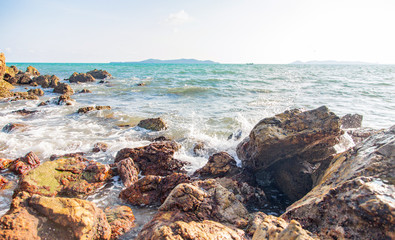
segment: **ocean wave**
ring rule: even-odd
[[[167,93],[171,94],[180,95],[194,95],[204,93],[209,91],[213,89],[208,87],[192,86],[183,86],[185,87],[181,87],[169,88],[167,89]]]

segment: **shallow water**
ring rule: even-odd
[[[0,102],[0,128],[9,123],[22,123],[28,125],[24,130],[8,133],[0,132],[0,158],[8,158],[12,159],[23,156],[30,151],[34,151],[42,161],[47,161],[52,154],[62,154],[72,152],[89,152],[96,142],[105,142],[110,146],[107,152],[89,153],[87,157],[105,163],[112,163],[117,151],[123,148],[147,145],[150,139],[163,135],[179,142],[183,148],[175,156],[191,164],[186,167],[190,173],[204,165],[211,154],[221,151],[225,151],[237,158],[235,151],[237,145],[260,119],[294,108],[312,109],[326,104],[339,117],[351,112],[364,115],[363,125],[367,127],[386,128],[394,124],[395,112],[395,65],[349,65],[181,65],[141,64],[94,64],[10,63],[23,70],[31,64],[43,74],[54,74],[63,79],[67,78],[74,72],[86,72],[95,68],[108,70],[114,76],[105,83],[70,84],[76,92],[88,87],[93,92],[86,94],[77,93],[71,97],[76,100],[72,106],[60,106],[52,104],[37,108],[39,102],[58,97],[49,89],[45,89],[45,95],[38,101]],[[122,187],[119,179],[115,178],[98,193],[88,198],[102,207],[117,204],[123,204],[117,197]],[[149,132],[135,126],[141,119],[161,116],[168,124],[168,129],[160,132]],[[12,193],[12,187],[0,193],[0,216],[7,211]],[[137,221],[141,225],[148,220],[154,211],[150,209],[133,207]],[[76,113],[78,108],[91,105],[109,105],[113,109],[82,114]],[[204,142],[207,150],[198,155],[193,153],[193,145],[198,142]],[[22,116],[11,112],[22,108],[39,111],[29,116]],[[26,91],[24,86],[19,86],[15,91]],[[240,135],[240,138],[228,138],[231,134]],[[7,177],[16,180],[14,176],[7,173]],[[126,124],[132,127],[118,127]]]

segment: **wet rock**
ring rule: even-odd
[[[55,88],[58,84],[60,80],[56,75],[43,75],[33,78],[32,83],[35,83],[39,85],[44,88]]]
[[[155,131],[159,131],[167,129],[167,126],[163,119],[159,118],[151,118],[149,119],[141,120],[138,124],[137,126],[145,129]]]
[[[172,140],[164,136],[161,136],[157,137],[152,140],[153,142],[164,141],[172,141]]]
[[[180,183],[190,183],[191,181],[187,175],[178,173],[174,173],[165,177],[149,175],[142,178],[133,184],[129,186],[120,193],[120,198],[127,201],[131,204],[136,205],[157,205],[163,203],[172,190]]]
[[[38,107],[47,106],[49,103],[49,101],[45,101],[47,102],[42,102],[37,105]]]
[[[237,167],[237,165],[235,159],[227,153],[225,152],[221,152],[215,154],[211,156],[206,164],[203,168],[198,169],[194,174],[202,177],[211,178],[230,176],[233,176],[241,172],[241,169]]]
[[[131,208],[127,206],[113,206],[105,209],[105,215],[106,213],[107,220],[111,228],[111,239],[117,239],[128,231],[135,226],[134,222],[135,218]]]
[[[84,73],[78,73],[74,72],[68,79],[70,83],[79,83],[94,82],[95,80],[95,79],[92,75]]]
[[[115,158],[115,162],[119,161],[126,158],[132,158],[135,163],[143,175],[156,175],[163,176],[171,174],[177,172],[181,173],[185,173],[185,170],[182,169],[185,163],[172,157],[174,156],[175,151],[179,150],[180,146],[179,144],[173,141],[162,141],[160,142],[154,142],[147,146],[135,148],[125,148],[120,150],[117,154]]]
[[[0,175],[0,190],[1,190],[6,187],[6,186],[8,182],[8,180],[4,177]]]
[[[139,171],[137,166],[136,166],[131,158],[126,158],[116,163],[117,170],[120,177],[125,187],[129,187],[135,183],[138,179],[138,175]]]
[[[35,95],[32,95],[27,92],[14,92],[13,95],[14,99],[13,97],[12,101],[25,100],[39,100],[39,97]]]
[[[67,94],[63,94],[60,96],[59,97],[56,102],[57,105],[63,105],[63,104],[67,105],[71,105],[73,104],[70,102],[74,100],[70,97],[71,96]]]
[[[65,83],[57,83],[59,84],[55,87],[53,92],[56,93],[63,94],[72,95],[74,94],[74,90],[67,84]]]
[[[199,155],[203,155],[201,154],[205,148],[205,146],[204,142],[198,142],[194,145],[193,150],[194,154]]]
[[[27,173],[40,165],[40,160],[37,155],[33,152],[30,152],[23,157],[19,158],[12,162],[9,169],[17,174],[21,174],[23,175]]]
[[[86,73],[89,74],[95,78],[98,79],[103,79],[108,77],[112,77],[110,76],[112,75],[105,70],[99,70],[95,69]]]
[[[28,127],[26,126],[28,125],[17,123],[9,123],[3,127],[2,130],[2,131],[6,133],[10,133],[11,132],[20,129],[18,130],[22,130]]]
[[[83,107],[77,110],[79,111],[76,112],[81,113],[86,113],[90,111],[99,110],[111,110],[111,107],[109,106],[90,106],[86,107]]]
[[[38,194],[44,196],[59,196],[78,197],[90,194],[103,185],[108,180],[112,177],[112,173],[110,167],[106,165],[85,159],[81,157],[62,158],[52,161],[45,162],[41,165],[23,176],[20,181],[16,192],[26,191],[32,194]]]
[[[377,133],[381,131],[379,130],[378,130],[370,128],[358,128],[356,129],[348,129],[347,132],[348,135],[351,136],[352,139],[355,144],[359,144],[360,143],[372,135]]]
[[[3,77],[6,71],[6,63],[4,53],[0,53],[0,81],[3,80]]]
[[[362,125],[363,116],[358,114],[347,114],[341,118],[341,128],[345,129],[354,128],[360,128]]]
[[[194,221],[189,222],[177,221],[173,223],[169,223],[168,225],[161,225],[150,230],[152,231],[145,230],[140,233],[137,238],[138,240],[149,239],[167,239],[171,240],[182,239],[190,239],[211,240],[230,239],[235,240],[239,240],[246,239],[242,230],[237,229],[229,227],[217,222],[208,220],[204,220],[200,222]]]
[[[83,152],[75,152],[73,153],[69,153],[61,155],[57,155],[55,154],[50,156],[50,161],[52,161],[63,158],[75,158],[80,160],[81,161],[89,161],[85,158],[84,157],[85,153]]]
[[[108,144],[101,142],[99,142],[95,144],[92,150],[92,152],[98,152],[103,151],[101,152],[106,152],[108,148]]]
[[[255,240],[271,240],[294,239],[302,239],[307,240],[320,239],[308,231],[304,230],[298,222],[294,220],[292,220],[288,223],[282,219],[271,215],[266,215],[262,220],[255,232],[252,239]]]
[[[28,68],[27,66],[26,74],[33,76],[38,76],[40,75],[39,71],[35,68],[31,66],[29,66]]]
[[[10,83],[13,84],[27,85],[31,83],[32,82],[31,75],[30,75],[26,73],[20,73],[18,74],[14,77],[10,79],[9,80]]]
[[[42,89],[36,88],[37,89],[32,89],[28,91],[27,90],[28,94],[32,95],[41,96],[45,95],[44,94],[44,91]]]
[[[9,168],[9,167],[14,160],[8,159],[0,158],[0,170],[3,170]]]
[[[395,125],[389,129],[378,133],[366,139],[363,143],[344,153],[334,157],[325,171],[317,177],[314,189],[301,199],[290,206],[282,216],[286,219],[294,219],[300,222],[305,229],[317,234],[324,239],[330,238],[337,239],[393,239],[395,235],[395,162]]]
[[[83,89],[78,93],[92,93],[92,91],[88,89]]]
[[[304,196],[312,187],[312,175],[315,174],[322,162],[325,162],[328,157],[336,153],[335,145],[339,142],[339,137],[342,133],[340,126],[340,119],[333,113],[324,106],[310,111],[292,110],[286,111],[271,118],[266,118],[262,120],[254,127],[249,136],[240,143],[237,148],[237,155],[242,161],[243,167],[254,171],[258,182],[262,185],[266,185],[268,176],[271,176],[278,186],[290,199],[294,201]]]
[[[24,116],[30,115],[35,113],[39,111],[35,110],[32,110],[20,109],[22,110],[18,110],[11,112],[14,113]]]

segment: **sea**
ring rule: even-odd
[[[74,72],[87,72],[94,69],[107,70],[113,76],[101,83],[70,84],[76,93],[72,96],[74,100],[72,105],[61,105],[51,104],[39,107],[39,103],[47,100],[52,101],[59,96],[51,88],[43,89],[45,93],[39,100],[17,101],[0,101],[0,129],[8,123],[22,123],[28,126],[25,129],[8,133],[0,131],[0,158],[14,159],[23,156],[31,151],[35,152],[43,162],[48,161],[51,155],[78,152],[87,152],[86,157],[106,164],[113,163],[116,153],[121,149],[148,145],[155,137],[164,136],[180,143],[182,147],[174,156],[179,159],[189,163],[185,169],[191,174],[206,163],[210,155],[224,151],[235,157],[239,165],[242,165],[236,155],[236,148],[239,142],[246,137],[258,121],[290,109],[301,108],[308,110],[325,105],[339,117],[350,113],[363,115],[363,127],[378,129],[387,128],[395,124],[395,65],[302,65],[214,64],[210,65],[198,64],[192,65],[184,64],[76,63],[6,63],[24,70],[31,65],[38,69],[41,74],[57,75],[64,82]],[[116,177],[95,194],[86,198],[101,207],[124,204],[117,196],[123,187],[119,178]],[[123,238],[133,237],[138,231],[155,213],[155,207],[131,206],[136,216],[136,228]],[[10,187],[0,192],[0,217],[9,209],[13,190],[16,185],[17,177],[10,173],[2,171],[2,175],[13,181]],[[160,117],[169,125],[165,131],[153,132],[137,127],[138,122],[143,119]],[[94,111],[78,115],[77,110],[82,107],[100,105],[110,106],[111,110]],[[96,142],[105,142],[109,147],[106,152],[92,153],[91,150]],[[38,110],[33,114],[25,117],[12,112],[19,109]],[[202,151],[194,152],[194,146],[198,143],[203,143],[205,147]],[[13,91],[24,91],[35,87],[27,86],[19,86]],[[77,93],[83,89],[89,89],[93,93]],[[269,213],[278,215],[282,212],[274,211]]]

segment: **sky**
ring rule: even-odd
[[[62,0],[0,0],[0,30],[0,52],[5,52],[6,62],[82,62],[139,61],[150,58],[163,59],[193,58],[203,60],[211,60],[223,63],[253,63],[276,64],[288,63],[298,60],[304,61],[317,60],[358,61],[386,64],[395,64],[395,0],[198,0]]]

